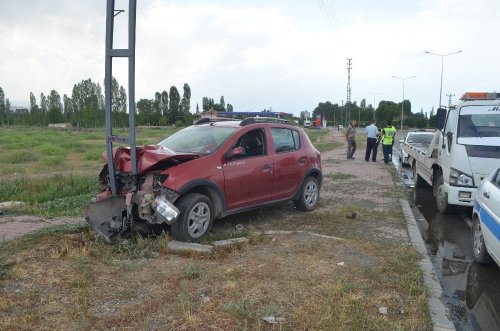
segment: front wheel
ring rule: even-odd
[[[213,221],[214,216],[213,205],[209,198],[203,194],[195,193],[189,193],[182,197],[177,204],[180,214],[179,219],[171,225],[171,231],[174,238],[178,240],[194,242],[199,240],[203,236],[210,231]]]
[[[307,177],[302,186],[300,194],[299,199],[294,201],[294,205],[298,210],[307,212],[315,209],[318,203],[319,199],[319,184],[318,180],[314,177]]]
[[[449,204],[448,201],[448,194],[445,190],[444,184],[444,180],[442,174],[439,174],[439,176],[436,182],[435,195],[436,203],[438,210],[442,213],[449,214],[454,212],[455,206]]]
[[[479,263],[484,264],[491,264],[492,260],[488,252],[487,252],[481,227],[481,223],[478,217],[474,217],[474,221],[472,230],[473,252],[474,260]]]

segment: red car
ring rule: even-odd
[[[105,165],[99,179],[106,188],[97,194],[95,201],[87,205],[86,218],[90,225],[108,240],[117,235],[132,230],[146,233],[156,226],[169,225],[174,238],[184,241],[197,241],[210,230],[214,219],[278,202],[292,200],[299,211],[313,211],[318,203],[322,178],[320,153],[314,148],[303,129],[286,123],[248,118],[242,121],[223,121],[215,122],[203,120],[170,136],[156,145],[145,146],[137,149],[137,176],[131,176],[130,149],[122,147],[114,149],[114,163],[117,174],[117,196],[112,196]]]

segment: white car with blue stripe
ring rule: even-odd
[[[477,192],[472,214],[473,224],[472,232],[473,242],[473,253],[475,261],[479,263],[490,263],[492,259],[500,266],[500,166],[481,182]]]

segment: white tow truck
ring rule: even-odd
[[[409,156],[409,163],[412,167],[415,187],[421,187],[427,184],[432,187],[438,209],[443,213],[451,213],[456,205],[473,206],[478,185],[492,170],[500,165],[500,93],[468,92],[461,97],[461,102],[454,106],[446,108],[439,108],[437,112],[436,125],[437,131],[432,141],[426,149],[406,143],[403,144],[403,149]]]

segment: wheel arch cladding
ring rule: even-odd
[[[196,179],[184,185],[179,191],[182,196],[188,193],[199,193],[204,195],[208,197],[212,202],[214,210],[214,218],[217,218],[224,214],[226,209],[226,205],[224,193],[222,189],[216,184],[212,181],[205,179]]]

